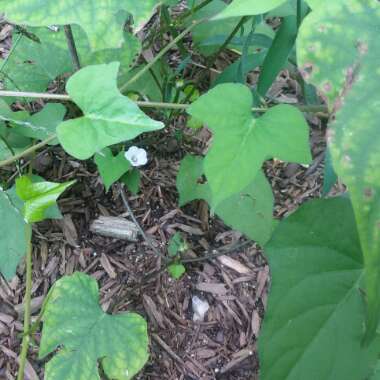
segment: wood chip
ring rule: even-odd
[[[101,216],[91,224],[90,229],[93,233],[108,237],[109,237],[136,242],[138,239],[138,229],[135,224],[123,218],[117,217]]]
[[[221,283],[210,283],[202,282],[204,283],[199,283],[196,285],[196,289],[200,291],[206,292],[218,295],[226,295],[228,291],[225,285]]]
[[[108,259],[107,255],[106,255],[103,253],[102,253],[100,258],[100,262],[102,266],[107,273],[108,275],[111,279],[115,279],[117,276],[117,274]]]
[[[79,247],[78,246],[78,236],[76,228],[74,224],[70,215],[66,214],[62,220],[61,223],[62,230],[66,240],[68,244],[75,248]]]

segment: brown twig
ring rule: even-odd
[[[119,186],[121,197],[125,207],[128,211],[129,215],[139,231],[143,238],[156,255],[161,258],[166,262],[168,261],[168,258],[161,253],[154,245],[151,240],[145,233],[143,229],[137,220],[130,206],[128,201],[122,184],[119,185]]]
[[[76,47],[74,38],[71,27],[70,25],[64,25],[64,30],[66,37],[69,50],[72,60],[75,71],[79,71],[81,67],[78,53]]]

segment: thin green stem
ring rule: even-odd
[[[42,93],[34,92],[16,91],[0,90],[0,97],[17,97],[32,98],[47,99],[56,100],[67,101],[71,101],[70,95],[60,94]]]
[[[215,54],[213,54],[207,67],[211,67],[213,63],[223,50],[227,47],[244,24],[248,19],[250,17],[243,16],[240,20],[236,26],[224,42],[219,48]]]
[[[179,33],[173,23],[169,13],[169,8],[166,4],[161,7],[161,13],[163,20],[167,26],[168,30],[169,30],[171,35],[175,38],[177,37]],[[182,58],[186,57],[187,53],[187,51],[182,42],[183,41],[178,41],[177,45]]]
[[[128,86],[135,82],[140,78],[160,59],[175,45],[193,29],[198,25],[207,20],[203,19],[194,22],[169,43],[168,45],[157,54],[151,62],[150,62],[139,71],[130,79],[124,84],[120,88],[121,93],[126,90]]]
[[[39,149],[45,146],[55,139],[57,137],[55,133],[46,139],[37,144],[36,144],[25,150],[5,160],[1,161],[0,162],[0,168],[9,165],[22,158],[28,155],[33,153]]]
[[[72,101],[69,95],[59,94],[42,93],[30,92],[26,92],[10,91],[0,90],[0,97],[24,97],[46,99],[58,100],[67,101]],[[162,102],[140,101],[134,102],[139,106],[143,108],[168,109],[185,110],[191,105],[187,103],[168,103]],[[302,112],[308,113],[327,113],[328,109],[325,105],[317,105],[303,106],[293,105],[297,108]],[[251,112],[258,112],[265,113],[269,108],[267,107],[254,107]],[[47,140],[50,142],[50,140],[57,136],[53,135]]]
[[[20,355],[19,360],[19,369],[17,377],[17,380],[24,380],[24,374],[27,354],[28,352],[30,337],[29,333],[31,313],[31,302],[32,280],[32,247],[31,236],[32,234],[31,225],[27,224],[25,228],[25,232],[27,241],[26,264],[26,287],[24,301],[25,308],[24,313],[24,324],[23,328],[24,334],[22,341],[22,346]]]

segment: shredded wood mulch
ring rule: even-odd
[[[101,305],[104,311],[112,313],[131,311],[142,314],[148,321],[150,341],[150,360],[136,379],[158,379],[177,380],[218,379],[235,380],[258,379],[259,371],[257,340],[267,301],[270,274],[268,266],[259,248],[253,243],[219,258],[187,265],[187,272],[180,281],[172,280],[162,268],[161,259],[143,239],[133,242],[102,237],[91,232],[88,226],[99,216],[118,216],[130,219],[116,186],[106,193],[92,162],[79,162],[69,157],[59,148],[50,148],[37,156],[34,165],[35,172],[49,180],[60,181],[76,179],[77,183],[60,199],[59,206],[64,216],[62,220],[39,223],[34,228],[32,309],[34,321],[41,308],[44,297],[57,279],[77,271],[88,273],[99,282]],[[199,257],[215,249],[234,247],[245,238],[240,233],[230,230],[219,219],[210,217],[204,202],[196,202],[179,210],[175,179],[180,160],[189,147],[177,146],[173,149],[165,149],[156,142],[162,140],[165,147],[168,135],[157,135],[154,144],[145,146],[150,153],[151,162],[143,169],[142,188],[137,196],[128,195],[128,200],[140,224],[157,249],[165,254],[168,241],[175,232],[180,231],[190,246],[189,257]],[[318,117],[309,118],[314,162],[308,167],[280,162],[275,160],[266,163],[264,169],[273,187],[276,201],[275,216],[282,218],[307,200],[320,195],[325,146],[324,127]],[[20,351],[25,283],[24,266],[22,263],[14,279],[8,283],[0,278],[0,379],[14,379],[17,372],[17,356]],[[287,72],[283,72],[271,90],[271,98],[282,102],[295,103],[300,100],[298,84]],[[37,358],[40,333],[36,333],[34,346],[29,351],[26,375],[29,380],[42,379],[44,362]],[[210,305],[203,322],[193,322],[192,299],[196,295]],[[210,134],[204,129],[196,137],[193,152],[204,153],[210,143]],[[4,24],[0,31],[0,53],[9,50],[8,26]],[[176,129],[183,126],[183,118],[174,120]]]

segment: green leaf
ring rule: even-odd
[[[246,187],[241,193],[231,196],[216,206],[215,213],[229,226],[240,231],[248,237],[256,241],[262,246],[268,241],[272,234],[274,227],[276,224],[273,218],[273,213],[274,201],[271,187],[262,171],[259,171],[251,184]]]
[[[287,0],[287,1],[278,7],[269,12],[266,16],[268,18],[275,17],[279,17],[296,16],[297,14],[297,7],[299,0]],[[301,0],[301,10],[303,17],[308,13],[309,9],[309,8],[305,0]],[[319,1],[323,1],[321,0],[316,0]]]
[[[323,195],[326,196],[330,191],[338,179],[333,167],[332,159],[331,154],[329,149],[327,148],[325,152],[324,168],[323,179]]]
[[[25,112],[12,112],[6,104],[0,100],[1,103],[0,108],[0,120],[2,120],[10,122],[11,126],[10,132],[26,137],[41,140],[43,140],[55,134],[57,125],[62,121],[66,113],[66,109],[63,105],[56,103],[48,103],[41,111],[30,116]],[[49,143],[51,145],[55,145],[59,143],[56,139]]]
[[[131,169],[133,170],[130,170],[122,176],[121,180],[127,187],[130,192],[135,195],[138,193],[140,188],[141,174],[139,170],[135,168]]]
[[[0,231],[0,271],[7,280],[10,280],[16,273],[17,266],[26,253],[27,245],[26,224],[22,214],[12,201],[7,193],[1,189],[0,194],[0,217],[3,222]]]
[[[117,0],[110,0],[105,4],[100,0],[83,0],[81,1],[69,0],[59,3],[48,0],[14,0],[10,2],[7,0],[0,0],[0,8],[8,21],[12,23],[33,26],[41,26],[75,24],[81,26],[86,33],[92,50],[100,50],[110,48],[117,48],[121,46],[123,42],[122,27],[127,15],[118,11],[126,11],[132,14],[134,18],[135,25],[138,29],[141,23],[147,20],[150,16],[154,8],[159,1],[155,0],[146,0],[138,2],[128,0],[121,2]]]
[[[239,18],[233,18],[225,21],[215,20],[212,19],[215,15],[223,11],[228,6],[221,0],[214,0],[199,10],[190,18],[189,23],[197,20],[206,19],[210,19],[209,21],[197,25],[192,31],[193,40],[195,45],[202,54],[206,56],[210,56],[216,52],[222,44],[223,44],[239,22]],[[202,2],[200,0],[195,3],[198,5]],[[246,30],[243,32],[247,33],[250,31]]]
[[[170,257],[174,257],[176,256],[180,253],[185,252],[188,248],[188,246],[186,242],[182,236],[180,232],[176,232],[170,239],[169,241],[168,248],[168,252]]]
[[[213,84],[213,86],[225,83],[240,83],[238,82],[245,83],[248,73],[263,63],[265,56],[265,52],[260,52],[253,54],[249,55],[243,59],[243,57],[240,58],[232,64],[227,67],[221,74],[217,76]]]
[[[95,154],[95,162],[97,165],[100,174],[103,180],[107,192],[113,183],[120,179],[130,168],[131,166],[129,162],[125,157],[124,151],[119,152],[116,156],[113,156],[111,149],[105,148],[99,153]]]
[[[7,58],[0,77],[4,82],[4,86],[7,90],[22,91],[33,91],[40,92],[46,90],[50,82],[60,75],[72,71],[72,63],[65,39],[63,33],[56,33],[46,28],[33,28],[29,31],[38,38],[39,42],[23,35],[16,31],[12,35],[12,40],[13,44],[17,44],[11,55]]]
[[[374,371],[372,375],[369,379],[370,380],[380,380],[380,361],[378,361]]]
[[[141,111],[136,104],[126,97],[122,96],[116,86],[116,82],[119,63],[114,63],[90,66],[82,69],[69,79],[66,88],[68,93],[77,105],[82,109],[84,116],[79,118],[66,121],[59,125],[57,129],[58,139],[65,150],[73,156],[79,159],[87,159],[104,148],[111,145],[132,139],[144,132],[157,130],[164,127],[163,123],[152,120]]]
[[[332,2],[325,2],[323,6],[319,6],[304,20],[298,41],[298,57],[306,79],[318,87],[327,99],[330,108],[335,114],[328,133],[329,147],[333,160],[334,168],[338,176],[348,187],[353,205],[363,251],[366,270],[366,289],[368,305],[367,338],[375,332],[380,315],[380,173],[380,139],[379,128],[380,76],[379,65],[380,43],[377,25],[380,25],[380,3],[375,0],[339,0]]]
[[[100,362],[104,371],[108,378],[120,380],[129,380],[142,368],[148,358],[148,339],[146,321],[140,316],[133,313],[122,313],[114,315],[110,315],[103,312],[99,304],[99,290],[96,280],[83,273],[75,273],[71,276],[66,276],[56,282],[50,291],[43,318],[43,328],[39,354],[40,359],[60,348],[52,359],[46,364],[45,375],[46,380],[75,380],[100,379],[98,371],[98,361]]]
[[[188,155],[182,161],[177,177],[177,186],[180,196],[180,206],[196,199],[204,199],[213,207],[215,207],[215,213],[229,226],[240,231],[250,238],[256,241],[261,245],[264,245],[270,237],[275,224],[272,216],[274,200],[270,185],[262,172],[258,172],[256,177],[241,193],[235,194],[215,206],[210,187],[207,183],[199,183],[204,171],[202,158]]]
[[[41,221],[45,219],[45,211],[54,204],[58,198],[66,189],[72,185],[75,181],[60,184],[49,182],[39,182],[33,183],[31,179],[25,175],[16,179],[16,192],[20,199],[24,201],[23,210],[23,215],[26,222],[30,224],[36,222]]]
[[[308,126],[301,112],[294,107],[287,105],[281,105],[271,108],[262,116],[258,118],[253,117],[251,110],[253,100],[252,95],[248,87],[238,84],[223,84],[216,87],[201,97],[189,107],[188,113],[206,123],[213,133],[214,137],[212,146],[205,159],[205,173],[213,194],[213,201],[215,205],[232,195],[241,191],[253,181],[265,160],[275,157],[281,160],[298,162],[306,164],[311,161],[311,157],[308,139]]]
[[[181,264],[170,264],[172,265],[168,266],[168,271],[171,277],[172,277],[177,280],[181,278],[184,273],[186,272],[186,268]]]
[[[257,15],[265,13],[279,6],[288,0],[254,0],[256,1],[248,0],[234,0],[225,10],[213,18],[219,20],[234,17],[239,17],[253,15]]]
[[[20,214],[24,214],[23,213],[24,202],[18,197],[16,190],[16,186],[13,186],[12,188],[6,191],[11,201],[17,208],[20,212]],[[49,219],[62,219],[62,215],[57,204],[55,202],[54,204],[47,208],[44,212],[44,220]],[[45,182],[45,181],[42,177],[35,175],[33,175],[30,177],[33,183]]]
[[[186,155],[184,159],[182,159],[176,181],[177,188],[179,193],[179,206],[181,207],[194,200],[201,199],[206,200],[209,204],[212,199],[210,187],[202,178],[204,171],[203,159],[204,158],[190,155]]]
[[[267,311],[259,341],[262,380],[287,380],[312,379],[335,380],[339,379],[352,380],[365,379],[376,361],[380,346],[379,340],[368,348],[362,347],[362,338],[364,331],[365,310],[360,288],[363,271],[363,259],[352,210],[349,199],[343,197],[324,200],[317,200],[306,204],[281,223],[275,232],[273,238],[265,248],[272,274],[272,283]]]
[[[163,90],[166,84],[167,78],[172,76],[173,72],[168,65],[161,62],[156,62],[151,68],[151,69],[145,72],[141,77],[125,88],[126,89],[122,92],[126,94],[133,93],[141,95],[143,99],[147,98],[151,100],[160,102],[164,101]],[[123,77],[123,84],[126,83],[147,65],[143,64],[132,69]]]
[[[297,26],[297,17],[293,16],[288,16],[283,19],[280,27],[267,54],[263,64],[262,70],[260,74],[257,91],[263,96],[265,96],[270,87],[277,77],[277,76],[287,63],[290,54],[293,48],[296,38],[298,29]]]
[[[0,271],[6,279],[11,279],[16,273],[17,266],[26,253],[26,249],[27,239],[25,234],[27,226],[23,213],[24,202],[20,199],[16,193],[16,186],[6,191],[0,190],[0,212],[1,220],[6,221],[2,226],[0,233]],[[61,219],[62,216],[56,203],[55,203],[43,210],[43,219]],[[33,175],[31,179],[33,183],[38,183],[45,182],[43,178]]]
[[[68,50],[66,38],[62,27],[56,32],[44,27],[40,28],[28,28],[28,31],[36,37],[35,39],[25,37],[24,35],[17,32],[13,32],[13,43],[17,44],[13,53],[9,56],[0,76],[3,79],[5,88],[9,90],[26,91],[34,91],[38,92],[45,91],[49,83],[61,75],[65,73],[74,71],[71,57]],[[121,67],[119,75],[119,80],[124,82],[123,78],[129,70],[136,56],[141,51],[141,44],[137,38],[131,34],[125,32],[123,45],[118,49],[108,49],[92,52],[88,42],[87,37],[80,27],[74,26],[72,30],[81,65],[85,66],[93,64],[109,63],[113,61],[117,61],[121,62]]]

